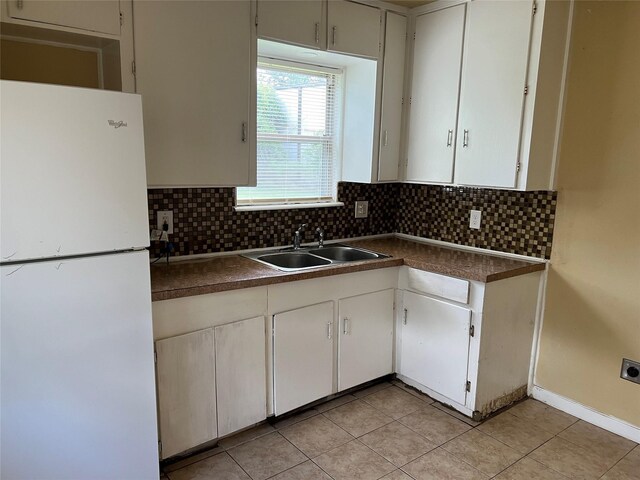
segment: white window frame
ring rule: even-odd
[[[288,199],[273,199],[255,200],[245,203],[238,199],[237,190],[235,196],[235,211],[271,210],[342,206],[345,204],[337,200],[337,187],[341,176],[342,154],[342,127],[344,111],[344,82],[345,72],[344,68],[289,60],[264,56],[258,56],[258,66],[291,68],[338,75],[334,93],[334,117],[333,122],[334,135],[332,136],[333,142],[334,160],[332,166],[332,194],[330,199],[298,199],[294,198]],[[298,136],[271,134],[256,134],[256,141],[260,142],[261,135],[267,138],[278,140],[287,141],[298,139],[312,143],[326,143],[326,137],[308,136]],[[241,188],[254,188],[252,187],[237,187]],[[325,119],[325,124],[330,120]]]

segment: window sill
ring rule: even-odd
[[[284,210],[303,209],[314,208],[337,207],[345,206],[343,202],[323,202],[319,203],[313,203],[291,204],[263,205],[234,206],[234,211],[255,211],[278,210]]]

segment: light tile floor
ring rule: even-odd
[[[401,480],[463,480],[467,479],[534,480],[597,479],[614,480],[640,480],[640,446],[630,441],[531,399],[525,401],[482,423],[475,422],[448,409],[401,383],[394,381],[377,385],[326,403],[271,425],[263,425],[221,441],[216,448],[165,467],[162,480]]]

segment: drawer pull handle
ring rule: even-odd
[[[319,22],[316,22],[315,25],[315,43],[318,45],[320,41],[320,26]]]
[[[350,322],[349,318],[346,318],[346,316],[343,320],[343,334],[346,335],[349,333],[349,322]]]
[[[332,323],[334,322],[328,322],[327,325],[327,337],[330,341],[332,338]]]
[[[403,313],[404,313],[403,320],[403,324],[406,325],[407,325],[408,311],[407,307],[406,309],[405,307]]]
[[[449,129],[451,130],[448,130],[447,141],[446,147],[451,147],[452,145],[453,134],[453,130]]]
[[[469,143],[469,130],[464,130],[463,135],[463,147],[468,147]]]

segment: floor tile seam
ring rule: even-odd
[[[216,445],[199,453],[191,454],[187,455],[183,460],[177,460],[171,464],[165,467],[172,469],[167,471],[162,466],[160,469],[161,474],[167,475],[172,472],[182,469],[194,464],[212,457],[226,451],[223,448]],[[220,449],[220,451],[210,454],[200,459],[195,460],[191,460],[192,458],[217,449]],[[189,462],[177,468],[171,468],[176,464],[187,461]]]
[[[480,433],[486,435],[504,446],[518,454],[521,457],[517,460],[519,460],[524,457],[527,456],[527,453],[522,454],[514,448],[502,441],[480,430],[477,431]],[[452,439],[444,443],[443,446],[450,442],[454,440],[455,439]],[[469,431],[465,432],[457,437],[456,438],[467,433],[471,431],[472,430],[467,430]],[[474,426],[472,429],[475,428]]]
[[[466,424],[467,425],[472,428],[475,428],[483,424],[481,422],[477,425],[472,425],[458,418],[452,413],[450,413],[451,408],[450,410],[449,408],[441,409],[437,407],[434,406],[435,403],[439,403],[439,404],[444,407],[448,407],[442,403],[437,401],[434,401],[429,405],[459,421]]]
[[[333,480],[335,480],[335,477],[334,477],[321,466],[316,460],[317,459],[321,456],[335,449],[331,449],[323,454],[316,456],[318,457],[310,458],[311,463],[312,462],[319,468],[327,475]],[[337,448],[339,447],[334,447]]]
[[[620,459],[610,468],[599,478],[601,478],[603,477],[613,469],[629,455],[635,448],[635,446]]]
[[[560,436],[560,434],[566,431],[566,430],[571,427],[567,427],[567,428],[563,430],[556,435],[555,436],[572,444],[586,450],[586,447],[584,447],[567,438]],[[625,457],[634,450],[637,445],[639,445],[630,440],[633,444],[633,445],[630,450],[625,453],[618,461]],[[614,433],[604,429],[601,429],[608,433],[615,435]],[[583,422],[593,426],[597,426],[593,424],[588,423],[590,422],[583,421]],[[575,423],[571,425],[573,425],[578,422],[573,422]],[[625,437],[620,437],[623,438]]]
[[[228,447],[221,446],[218,441],[218,446],[225,452],[227,452],[235,448],[245,444],[263,437],[270,434],[279,432],[277,431],[279,430],[274,428],[273,430],[262,433],[254,437],[252,437],[246,440]],[[239,432],[237,435],[241,434],[243,432]],[[257,427],[251,427],[254,428],[259,428],[259,426]]]
[[[491,433],[478,428],[483,424],[473,427],[474,429],[478,429],[478,431],[484,434],[489,436],[495,440],[507,446],[513,450],[520,454],[524,457],[528,455],[555,437],[553,436],[546,440],[542,443],[528,452],[524,453],[521,452],[512,446],[507,444],[503,441],[498,438]],[[552,433],[544,430],[543,431],[549,434]]]
[[[305,460],[296,464],[295,466],[299,465],[304,462],[308,460],[311,460],[311,458],[303,452],[294,444],[287,438],[279,432],[275,432],[277,433],[288,443],[300,453],[305,457]],[[290,467],[293,468],[293,467],[294,466]]]
[[[280,431],[287,428],[295,425],[309,419],[322,414],[324,412],[320,412],[316,410],[315,410],[315,406],[308,410],[314,410],[316,411],[316,413],[312,415],[303,418],[287,425],[279,427],[276,427],[275,424],[272,425],[276,431]],[[307,411],[302,411],[304,412],[300,412],[300,415],[301,414]]]
[[[316,466],[324,473],[329,476],[332,480],[336,480],[334,478],[326,472],[318,465],[311,459],[310,458],[308,459],[303,462],[290,467],[272,476],[265,480],[269,480],[273,479],[279,475],[298,467],[299,466],[303,464],[301,463],[306,463],[306,461],[310,461]]]
[[[534,453],[534,452],[540,449],[545,445],[554,439],[556,435],[537,447],[526,455],[526,457],[546,467],[556,473],[557,473],[563,477],[568,478],[566,475],[540,460],[536,459],[530,456]]]
[[[422,455],[413,461],[417,461],[418,460],[424,456],[429,454],[440,448],[457,459],[458,460],[467,465],[474,470],[485,476],[489,478],[491,478],[491,476],[480,470],[472,465],[468,462],[456,455],[443,448],[444,444],[443,444]]]
[[[541,429],[556,436],[563,432],[581,420],[576,417],[572,417],[575,419],[572,423],[558,431],[559,432],[554,432],[545,428],[541,426],[537,427]],[[508,409],[503,413],[508,413],[521,419],[529,422],[533,424],[533,420],[529,420],[529,419],[518,415],[510,411],[512,409]],[[546,411],[550,408],[558,411],[562,413],[566,413],[560,410],[550,406],[543,404],[547,406]]]
[[[377,390],[364,395],[360,397],[357,397],[356,394],[360,392],[359,391],[353,392],[352,395],[353,395],[358,399],[363,399],[374,394],[387,389],[394,386],[392,383],[388,382],[388,386],[381,388]],[[375,386],[383,384],[384,382],[379,383],[381,384],[376,384],[361,390],[362,391],[366,390]]]
[[[598,453],[593,453],[583,446],[574,442],[569,439],[560,436],[560,433],[564,432],[567,429],[565,429],[554,437],[555,438],[556,437],[569,443],[583,450],[589,454],[597,455],[600,456],[600,454]],[[624,454],[620,459],[616,460],[616,464],[630,453],[632,452],[635,447],[635,444],[631,449]],[[587,423],[589,422],[584,422]]]
[[[323,413],[320,414],[324,416],[325,420],[326,419],[334,425],[339,428],[353,438],[351,439],[353,440],[348,440],[351,441],[356,439],[359,438],[353,435],[345,429],[339,425],[330,418]],[[344,442],[347,443],[349,442]]]
[[[253,478],[249,473],[249,472],[244,469],[235,458],[225,451],[220,453],[226,453],[231,459],[247,476],[249,478],[253,480]]]
[[[521,456],[498,473],[494,475],[492,475],[482,471],[451,451],[447,450],[444,446],[454,440],[460,436],[465,434],[462,434],[450,440],[439,446],[448,453],[470,466],[481,473],[491,478],[505,470],[524,458],[526,455]],[[503,444],[512,450],[516,451],[507,445]],[[522,455],[518,452],[515,452],[519,455]],[[469,432],[464,432],[467,433]],[[503,442],[498,442],[501,443]]]
[[[386,461],[392,465],[393,465],[395,471],[396,470],[401,468],[401,467],[397,465],[390,460],[385,457],[381,454],[377,452],[372,448],[360,440],[358,439],[361,437],[355,439],[359,441],[360,445],[361,444],[367,448],[371,451],[376,455],[379,456]],[[411,462],[407,462],[405,465],[409,463]],[[386,474],[385,474],[381,476],[388,475]]]

